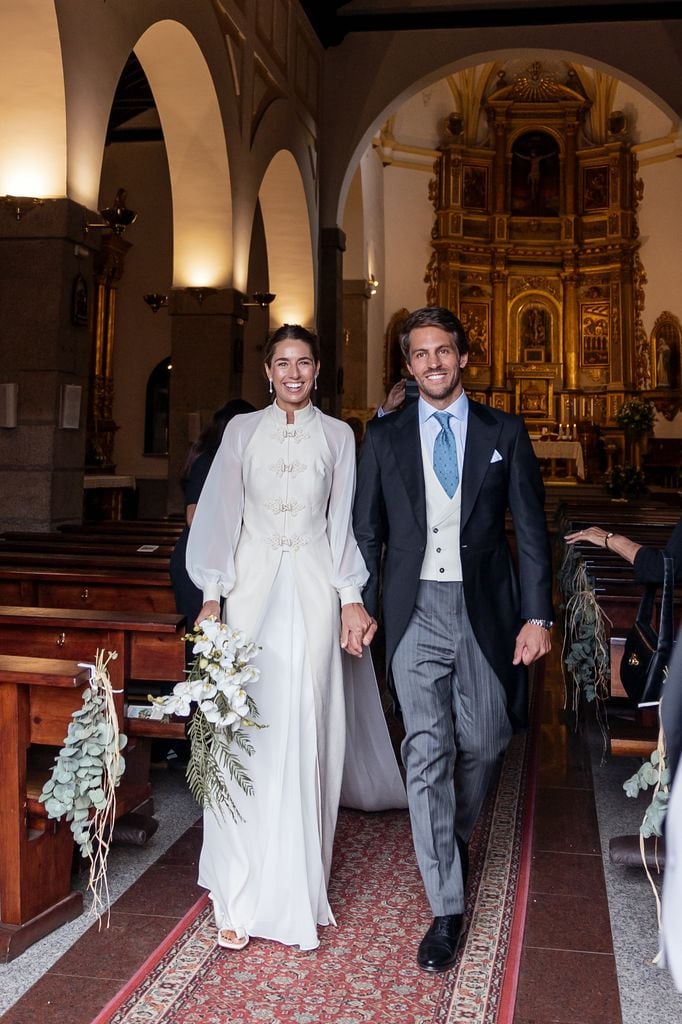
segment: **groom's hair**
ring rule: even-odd
[[[466,332],[460,320],[447,309],[443,307],[434,306],[420,308],[411,313],[402,324],[399,336],[399,344],[404,357],[409,360],[410,334],[412,330],[424,327],[437,327],[451,336],[460,354],[465,354],[469,348]]]

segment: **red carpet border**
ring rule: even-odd
[[[518,888],[521,841],[529,835],[528,815],[524,815],[528,761],[526,736],[516,736],[507,752],[495,794],[489,799],[471,843],[471,872],[467,901],[468,933],[455,969],[442,976],[421,973],[415,963],[416,947],[431,918],[413,853],[407,812],[365,813],[341,811],[329,899],[339,926],[321,929],[321,947],[307,954],[270,942],[253,939],[244,952],[234,953],[217,948],[211,910],[202,903],[191,920],[152,957],[125,990],[98,1016],[93,1024],[253,1024],[404,1024],[511,1024],[522,929],[514,918],[516,895],[525,908],[527,881]]]

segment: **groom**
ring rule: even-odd
[[[371,576],[362,597],[370,614],[375,614],[381,589],[388,665],[407,731],[402,745],[414,846],[434,919],[418,949],[417,962],[425,971],[445,971],[454,964],[464,925],[464,895],[468,840],[480,811],[494,767],[515,728],[526,724],[527,665],[549,652],[552,613],[550,555],[543,505],[545,489],[523,420],[467,398],[460,376],[469,356],[466,334],[459,320],[445,308],[431,307],[414,311],[405,321],[400,338],[401,349],[419,390],[419,399],[369,423],[359,461],[354,530]],[[505,534],[505,513],[511,510],[516,538],[517,573]]]

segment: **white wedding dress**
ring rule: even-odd
[[[285,414],[274,404],[262,412],[235,417],[229,424],[200,497],[190,532],[187,556],[188,572],[207,600],[226,597],[224,619],[263,647],[254,661],[261,678],[249,687],[266,728],[249,732],[256,753],[242,759],[255,787],[251,797],[227,780],[244,820],[239,823],[206,811],[198,880],[212,895],[217,927],[311,949],[318,945],[317,926],[335,922],[326,897],[338,803],[368,811],[406,806],[406,796],[385,723],[369,653],[357,660],[340,651],[340,603],[358,601],[368,574],[353,535],[351,521],[355,474],[355,441],[350,427],[309,405],[295,415],[295,423],[287,426]]]

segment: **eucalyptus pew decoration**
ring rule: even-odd
[[[109,908],[109,894],[107,882],[107,861],[116,813],[116,789],[125,770],[125,762],[121,753],[128,739],[120,733],[108,665],[117,656],[117,652],[108,652],[106,659],[103,650],[97,650],[94,665],[83,665],[90,669],[89,685],[83,692],[82,706],[73,713],[62,748],[55,759],[54,768],[39,797],[49,819],[66,818],[82,857],[89,861],[88,888],[92,895],[91,915],[100,918],[105,907]]]
[[[648,760],[643,763],[636,773],[623,783],[623,787],[628,797],[637,798],[640,792],[645,792],[652,786],[652,798],[645,812],[639,831],[640,855],[655,898],[659,931],[661,927],[661,905],[659,893],[649,868],[646,855],[645,840],[654,836],[654,851],[656,872],[660,875],[661,869],[658,860],[658,840],[664,836],[664,823],[669,805],[671,777],[667,759],[665,737],[661,724],[659,728],[657,747],[652,752]],[[658,963],[658,955],[653,961]]]
[[[572,691],[570,704],[576,717],[579,709],[581,697],[590,703],[594,703],[596,716],[606,749],[608,734],[607,718],[604,708],[609,692],[610,660],[606,626],[606,618],[595,596],[593,579],[589,576],[581,559],[576,554],[567,554],[559,574],[564,582],[566,600],[562,662],[568,703],[569,686],[566,682],[566,672],[569,678]],[[563,568],[567,561],[573,570],[572,576]]]
[[[232,747],[236,746],[242,753],[251,756],[254,749],[245,731],[247,727],[265,728],[257,721],[259,714],[255,701],[246,691],[247,686],[259,678],[261,671],[250,663],[260,649],[242,633],[212,617],[201,621],[185,638],[193,647],[194,658],[185,680],[176,684],[171,694],[160,697],[149,696],[149,700],[169,714],[185,717],[192,715],[187,728],[191,751],[186,772],[189,790],[201,807],[222,814],[225,809],[235,821],[243,819],[229,789],[228,780],[234,782],[246,795],[252,795],[253,787],[250,777]]]

